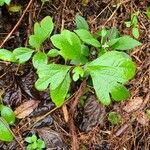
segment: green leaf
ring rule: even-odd
[[[37,149],[37,145],[38,147],[36,140],[33,144],[32,142],[32,146],[33,150]]]
[[[133,27],[132,29],[132,33],[135,38],[138,39],[140,35],[139,33],[139,29],[137,27]]]
[[[3,6],[5,4],[3,0],[0,0],[0,6]]]
[[[54,35],[50,37],[52,38],[50,38],[52,42],[53,45],[59,49],[62,49],[62,38],[63,38],[61,34],[56,34]]]
[[[14,56],[15,54],[16,59],[18,59],[20,64],[22,64],[29,60],[31,58],[32,54],[32,53],[35,51],[29,48],[23,47],[18,47],[20,48],[16,48],[13,52]]]
[[[129,36],[126,35],[126,36],[121,37],[117,39],[114,39],[117,41],[113,44],[115,45],[110,46],[114,49],[119,50],[129,50],[141,45],[142,44],[138,41]]]
[[[43,140],[39,139],[37,141],[37,147],[40,149],[42,149],[46,147],[45,142]]]
[[[108,30],[104,27],[102,29],[97,32],[95,36],[97,37],[97,38],[101,36],[103,38],[108,34]]]
[[[76,15],[75,20],[77,28],[78,29],[82,29],[89,30],[89,27],[86,20],[81,16],[80,15]]]
[[[55,35],[51,37],[51,42],[52,40],[53,45],[59,49],[60,49],[60,52],[62,56],[66,59],[72,59],[76,60],[80,59],[81,55],[81,42],[77,35],[75,33],[68,30],[63,30],[60,35]]]
[[[15,122],[15,115],[11,108],[8,107],[3,105],[0,105],[1,114],[1,118],[2,116],[6,121],[8,124],[13,125]]]
[[[13,141],[13,136],[9,129],[9,127],[7,123],[4,119],[0,117],[0,139],[1,141],[5,141],[9,142]]]
[[[134,27],[136,27],[138,23],[138,18],[136,13],[135,13],[131,15],[131,25]]]
[[[149,6],[146,10],[146,14],[148,19],[150,20],[150,8]]]
[[[126,21],[125,23],[126,27],[129,27],[127,28],[131,27],[131,21]]]
[[[33,56],[32,61],[33,65],[37,70],[39,67],[43,67],[42,66],[47,64],[48,63],[48,59],[46,54],[42,52],[38,52]]]
[[[108,120],[112,123],[110,124],[116,125],[120,123],[121,121],[121,119],[119,115],[115,112],[110,112],[108,115]]]
[[[53,90],[57,88],[64,79],[66,75],[70,68],[69,66],[54,64],[51,64],[43,66],[40,68],[39,67],[37,73],[39,77],[40,78],[36,81],[35,85],[36,89],[39,89],[37,90],[41,91],[45,90],[48,86],[50,83],[51,85],[51,89],[53,89]]]
[[[12,0],[4,0],[7,5],[9,5],[11,1]]]
[[[34,35],[31,35],[29,38],[29,43],[32,47],[36,48],[40,48],[42,43],[49,37],[52,32],[52,31],[54,27],[54,25],[51,17],[50,16],[46,16],[40,23],[36,22],[34,25]]]
[[[32,47],[37,48],[37,49],[41,47],[41,43],[42,45],[43,41],[41,41],[39,37],[35,35],[31,35],[29,38],[29,43]]]
[[[100,47],[101,45],[99,41],[93,37],[89,31],[82,29],[78,29],[80,30],[76,30],[74,31],[80,38],[84,43],[91,45],[95,47]]]
[[[33,142],[31,137],[26,137],[25,140],[27,143],[32,143]]]
[[[80,66],[76,66],[73,70],[72,73],[73,71],[73,80],[76,81],[78,80],[80,76],[83,77],[84,75],[84,71]]]
[[[58,50],[56,49],[51,49],[47,54],[47,56],[52,57],[58,57],[56,56],[60,55]]]
[[[94,88],[96,92],[97,96],[103,105],[109,105],[111,101],[110,99],[110,95],[117,101],[125,100],[129,95],[127,89],[121,84],[125,84],[129,80],[135,75],[135,65],[132,61],[127,54],[123,53],[124,52],[110,51],[112,52],[107,52],[100,57],[93,61],[87,65],[87,70],[89,71],[92,78]],[[121,94],[122,92],[122,96]]]
[[[32,145],[33,144],[29,144],[26,148],[28,150],[33,150]]]
[[[58,108],[59,107],[64,103],[64,101],[66,96],[69,90],[71,80],[70,77],[69,73],[68,72],[63,80],[56,89],[53,90],[53,88],[52,90],[50,85],[50,93],[52,100]]]
[[[0,59],[6,61],[12,62],[16,62],[16,59],[14,55],[11,51],[4,49],[0,49]]]
[[[88,46],[86,46],[82,44],[81,47],[81,54],[85,56],[89,56],[89,52],[90,54]]]
[[[120,101],[128,99],[130,95],[129,92],[126,87],[122,86],[124,85],[118,84],[116,82],[116,86],[113,87],[111,91],[111,95],[114,100],[116,101]]]
[[[32,142],[36,142],[37,140],[37,136],[34,134],[31,136]]]
[[[148,118],[150,121],[150,109],[147,109],[146,112]]]

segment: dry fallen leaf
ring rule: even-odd
[[[66,145],[63,140],[63,138],[59,133],[52,130],[48,128],[42,128],[37,130],[38,132],[38,134],[40,137],[41,138],[45,141],[47,149],[51,149],[50,150],[54,149],[58,149],[67,150]]]
[[[138,110],[143,102],[143,99],[139,97],[134,97],[136,98],[132,99],[126,103],[126,104],[123,108],[123,110],[127,112],[128,113]]]
[[[136,118],[137,122],[144,126],[148,126],[149,124],[149,120],[146,114],[144,114],[146,113],[142,111],[138,111],[136,115]]]
[[[34,109],[38,107],[39,101],[31,100],[28,101],[23,103],[23,104],[16,108],[16,110],[14,112],[17,118],[21,119],[24,118],[34,111]]]

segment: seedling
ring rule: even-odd
[[[12,0],[0,0],[0,6],[3,6],[5,4],[9,5],[11,1]]]
[[[25,47],[20,47],[12,51],[4,49],[0,49],[0,59],[5,61],[9,61],[15,63],[23,64],[32,58],[33,67],[37,70],[38,78],[35,84],[36,89],[43,91],[49,88],[52,101],[54,102],[57,107],[62,106],[64,102],[71,85],[71,82],[75,82],[79,79],[82,80],[85,78],[89,79],[91,76],[92,80],[92,83],[98,98],[101,103],[106,106],[110,104],[112,100],[119,102],[119,101],[126,100],[129,96],[129,92],[125,86],[124,86],[135,74],[136,67],[130,56],[123,51],[130,50],[142,44],[128,35],[122,36],[115,35],[112,29],[107,31],[108,32],[105,36],[102,34],[103,38],[103,42],[99,42],[99,40],[94,35],[90,33],[89,28],[85,22],[85,19],[83,18],[76,22],[77,26],[77,29],[73,31],[66,30],[66,29],[59,33],[51,36],[52,30],[53,32],[54,25],[50,16],[46,16],[40,23],[36,22],[34,26],[34,33],[29,38],[29,48]],[[48,57],[56,57],[58,56],[64,58],[65,64],[48,63]],[[42,46],[45,40],[50,39],[54,47],[46,54]],[[94,47],[99,56],[99,57],[90,58],[91,54],[91,47]]]
[[[15,115],[13,111],[8,107],[1,104],[0,107],[0,115],[1,113],[0,120],[0,140],[9,142],[13,140],[13,136],[9,128],[9,125],[13,125],[15,122]]]
[[[28,144],[26,149],[29,150],[41,150],[45,148],[45,142],[42,140],[37,138],[37,137],[34,133],[32,136],[28,137],[25,138],[25,140]]]
[[[131,15],[131,21],[126,21],[125,23],[126,27],[130,28],[131,26],[132,31],[132,35],[136,38],[138,39],[139,37],[139,30],[138,19],[139,11],[136,12],[132,14]]]
[[[110,112],[108,115],[108,119],[112,125],[116,125],[120,123],[121,121],[121,117],[115,112]]]

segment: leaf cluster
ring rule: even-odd
[[[37,138],[37,137],[34,133],[33,135],[25,138],[25,141],[29,144],[27,146],[27,150],[41,150],[45,148],[45,142],[42,140]]]
[[[0,49],[0,59],[6,61],[22,64],[26,62],[31,59],[34,67],[37,71],[38,79],[35,84],[36,89],[42,91],[48,88],[50,89],[50,95],[53,102],[59,107],[63,104],[68,92],[70,88],[71,82],[75,82],[80,79],[87,78],[91,77],[94,89],[98,98],[103,105],[109,105],[112,99],[116,101],[121,101],[126,99],[129,97],[129,93],[127,89],[124,85],[133,77],[135,73],[136,67],[134,63],[127,53],[123,52],[129,50],[130,50],[142,44],[128,35],[120,36],[118,31],[116,28],[108,29],[103,28],[95,34],[93,34],[89,31],[89,27],[87,23],[84,18],[80,16],[76,16],[75,21],[77,26],[77,30],[71,31],[65,29],[59,33],[51,35],[54,27],[54,24],[51,17],[47,16],[40,22],[36,22],[34,25],[34,32],[29,38],[29,47],[21,47],[17,48],[12,51],[5,49]],[[42,47],[45,40],[51,40],[53,47],[46,54]],[[57,64],[54,62],[49,63],[49,59],[53,57],[59,57],[57,56],[64,58],[66,64]],[[97,57],[93,56],[92,49],[95,49]]]
[[[131,20],[130,21],[126,21],[125,23],[126,27],[129,27],[127,28],[131,27],[132,31],[132,35],[136,38],[138,39],[140,35],[139,29],[138,20],[139,11],[136,12],[131,14]]]

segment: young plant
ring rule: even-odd
[[[0,115],[1,113],[0,120],[0,140],[9,142],[13,140],[13,136],[10,130],[9,125],[13,125],[15,122],[15,115],[13,111],[8,107],[1,104],[0,107]]]
[[[120,115],[115,112],[109,112],[108,116],[108,120],[112,125],[116,125],[120,123],[121,122],[121,118]]]
[[[34,133],[32,136],[28,137],[25,138],[25,140],[28,144],[28,145],[26,149],[29,150],[41,150],[45,148],[45,142],[42,140],[37,138],[37,137]]]
[[[77,18],[76,16],[77,29],[73,31],[64,30],[60,33],[50,36],[53,30],[54,26],[53,22],[51,17],[47,16],[40,23],[36,22],[34,26],[34,34],[29,37],[29,42],[30,48],[24,47],[20,47],[16,49],[12,52],[8,50],[4,49],[0,49],[0,59],[6,61],[22,64],[26,63],[31,57],[33,65],[37,71],[38,79],[35,84],[36,89],[40,91],[46,90],[48,87],[50,90],[50,95],[52,100],[57,107],[61,107],[64,102],[68,92],[70,88],[71,82],[75,82],[79,79],[87,78],[88,79],[92,78],[93,86],[95,90],[97,96],[100,102],[104,105],[109,105],[111,102],[111,98],[115,101],[119,101],[126,100],[129,96],[129,92],[125,86],[124,86],[135,74],[136,67],[130,56],[123,51],[130,50],[142,44],[131,37],[126,35],[121,37],[115,35],[112,30],[108,30],[106,35],[102,34],[103,37],[96,37],[90,33],[89,28],[84,18]],[[49,50],[48,53],[45,53],[42,47],[44,41],[50,38],[54,48]],[[58,56],[64,58],[66,64],[57,64],[54,62],[48,63],[48,57],[56,57]],[[95,48],[96,52],[99,56],[91,59],[92,52],[91,48]],[[99,38],[104,38],[102,39],[99,43]]]
[[[138,19],[139,11],[136,12],[132,14],[131,15],[131,21],[126,21],[125,23],[126,27],[129,27],[127,28],[131,27],[132,31],[132,35],[136,38],[138,39],[140,35],[139,30]]]
[[[9,5],[11,1],[12,0],[0,0],[0,6],[3,6],[5,4]]]

